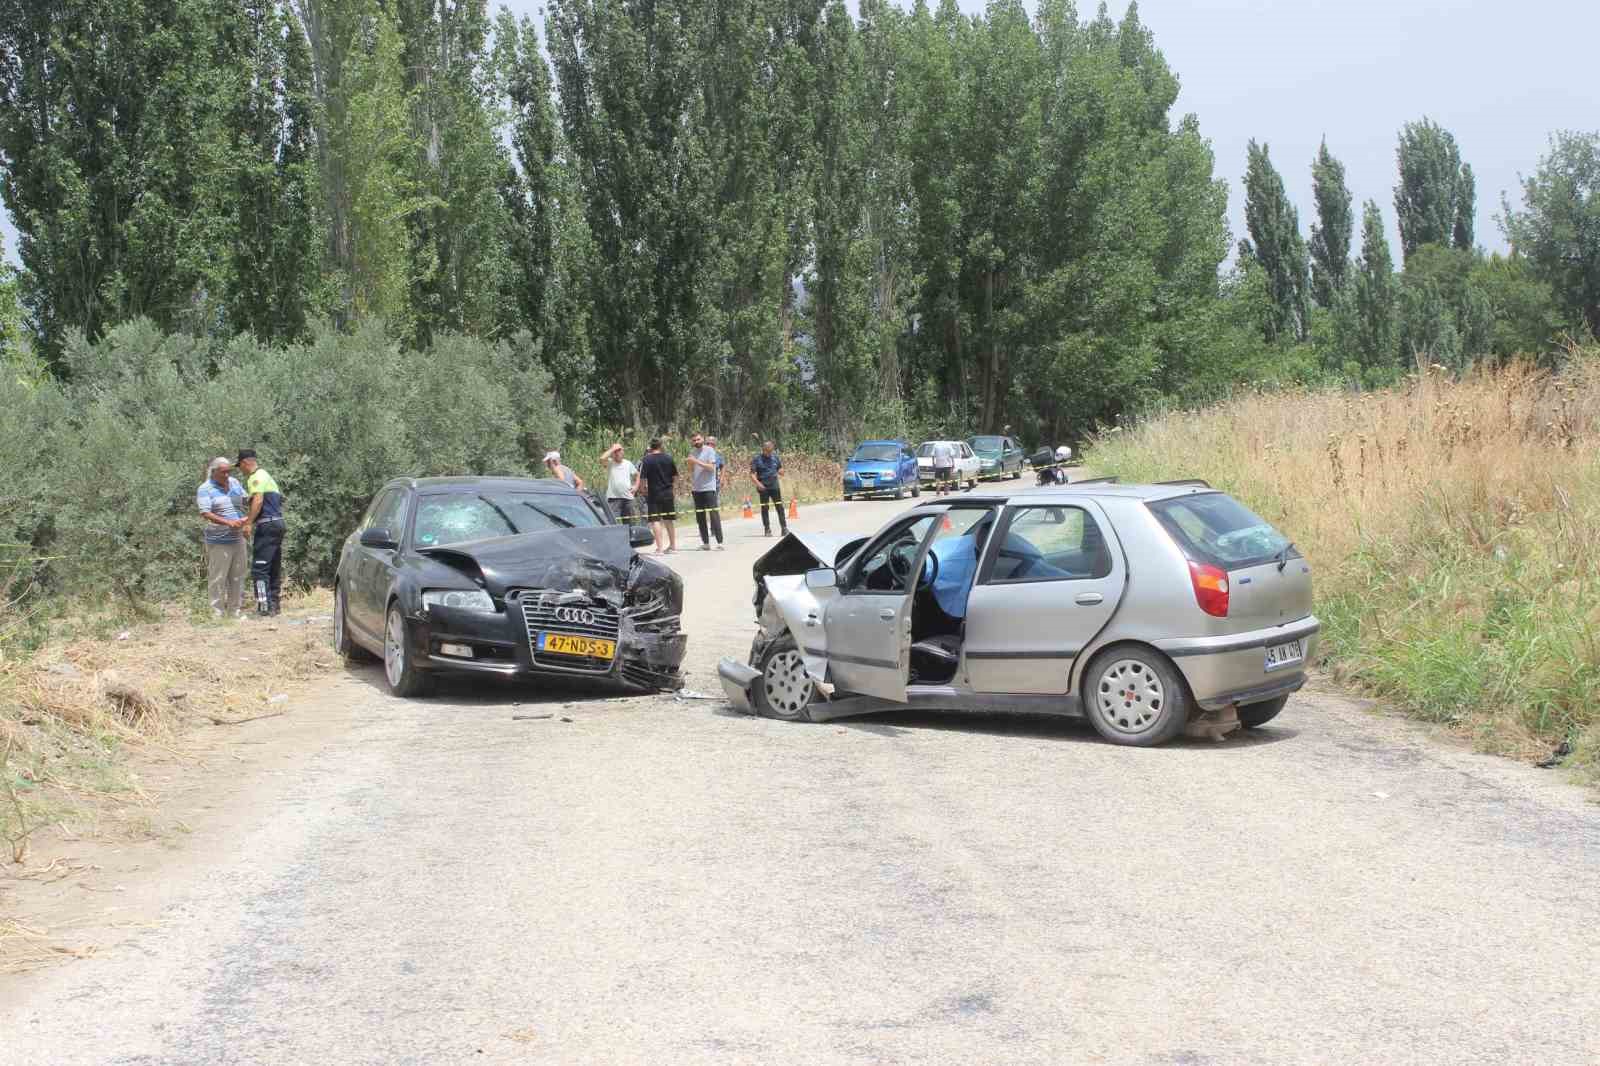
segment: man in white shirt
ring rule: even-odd
[[[617,441],[600,457],[608,468],[607,489],[607,501],[614,514],[622,521],[628,524],[635,524],[634,502],[640,486],[638,467],[625,458],[623,445]]]
[[[948,441],[939,441],[934,444],[932,452],[935,484],[940,496],[950,491],[954,473],[955,455],[953,446]]]

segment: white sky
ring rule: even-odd
[[[1237,239],[1243,229],[1240,182],[1249,138],[1266,141],[1300,211],[1302,229],[1308,236],[1313,213],[1309,167],[1323,134],[1345,166],[1356,203],[1372,198],[1382,207],[1394,241],[1395,142],[1401,124],[1428,115],[1453,132],[1478,178],[1478,243],[1495,250],[1505,246],[1494,219],[1504,190],[1519,204],[1518,173],[1531,174],[1554,129],[1600,130],[1600,82],[1589,70],[1588,53],[1600,35],[1600,4],[1593,0],[1428,0],[1144,0],[1140,13],[1183,85],[1176,112],[1195,112],[1217,155],[1217,174],[1230,182],[1230,222]],[[541,0],[508,0],[514,12],[539,16]],[[8,219],[0,219],[7,258],[15,259],[15,235]],[[982,0],[960,0],[967,11],[982,10]],[[1083,16],[1093,15],[1093,0],[1080,0]],[[1111,11],[1119,18],[1127,4],[1114,0]]]

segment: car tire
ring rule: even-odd
[[[391,693],[397,697],[406,698],[425,696],[433,689],[433,679],[431,674],[416,667],[409,647],[403,614],[397,602],[391,602],[387,611],[384,634],[384,673]]]
[[[1184,678],[1165,656],[1147,647],[1126,645],[1107,649],[1094,659],[1084,677],[1083,710],[1100,736],[1116,744],[1145,747],[1160,745],[1180,735],[1188,721],[1193,703]]]
[[[761,716],[788,721],[809,721],[809,707],[816,697],[816,687],[807,674],[798,646],[792,635],[785,634],[770,643],[763,652],[758,667],[760,675],[751,685],[755,706]]]
[[[894,499],[898,501],[906,499],[908,494],[907,490],[902,486],[896,488]]]
[[[1244,729],[1255,729],[1269,722],[1279,714],[1288,702],[1289,694],[1285,694],[1270,700],[1237,707],[1237,716]]]
[[[341,582],[335,585],[333,615],[333,643],[336,654],[346,663],[367,662],[374,658],[370,652],[356,642],[349,630],[345,589]]]
[[[920,482],[914,484],[911,491],[912,498],[920,498],[921,491]]]

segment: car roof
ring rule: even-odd
[[[1144,502],[1152,502],[1187,495],[1214,493],[1221,491],[1199,483],[1191,482],[1167,484],[1124,484],[1091,481],[1083,483],[1008,493],[970,493],[928,501],[918,506],[929,506],[941,503],[974,503],[997,504],[1024,503],[1048,503],[1087,496],[1132,499]]]
[[[388,483],[408,486],[423,494],[446,494],[476,488],[575,494],[576,490],[563,481],[555,478],[537,478],[506,476],[453,476],[447,477],[398,478]]]
[[[871,440],[866,440],[859,442],[858,447],[877,444],[902,445],[906,442],[893,439],[875,439]]]

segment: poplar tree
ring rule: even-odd
[[[1364,204],[1361,252],[1354,275],[1354,301],[1356,320],[1356,345],[1363,368],[1395,368],[1398,353],[1397,322],[1398,285],[1394,272],[1394,265],[1380,210],[1375,202],[1369,200]]]
[[[1401,129],[1397,150],[1399,181],[1395,188],[1394,199],[1404,258],[1408,261],[1417,249],[1427,244],[1452,245],[1463,250],[1473,249],[1476,195],[1473,172],[1462,161],[1454,135],[1427,117],[1418,122],[1408,123]]]
[[[1314,199],[1318,220],[1312,224],[1309,246],[1312,270],[1312,292],[1318,306],[1331,310],[1338,294],[1343,291],[1348,280],[1349,260],[1353,231],[1352,197],[1347,186],[1344,165],[1329,153],[1325,139],[1312,166]]]
[[[1271,162],[1268,147],[1253,140],[1248,143],[1247,171],[1245,176],[1246,218],[1250,238],[1240,242],[1240,256],[1255,259],[1265,272],[1272,307],[1263,331],[1268,342],[1283,338],[1299,341],[1306,338],[1309,326],[1307,298],[1308,278],[1306,246],[1298,228],[1298,213],[1288,198],[1280,175]]]

